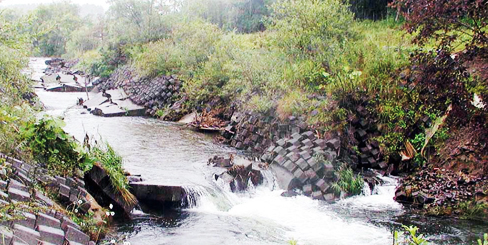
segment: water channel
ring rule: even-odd
[[[266,173],[265,183],[244,193],[233,193],[214,180],[213,174],[222,170],[207,166],[207,160],[215,155],[234,154],[241,158],[243,153],[214,142],[211,136],[192,131],[181,125],[150,118],[138,117],[125,117],[105,118],[92,115],[76,105],[77,97],[87,98],[85,93],[65,93],[47,92],[37,88],[36,92],[45,106],[45,113],[63,117],[66,123],[65,130],[79,140],[83,140],[85,135],[110,143],[124,159],[124,168],[132,174],[140,174],[148,182],[169,185],[181,185],[196,194],[192,197],[197,199],[194,205],[188,209],[140,211],[135,212],[133,221],[118,223],[110,235],[120,237],[134,244],[150,245],[175,244],[288,244],[292,239],[300,244],[372,244],[393,244],[393,229],[399,229],[401,224],[416,225],[436,244],[475,244],[475,240],[484,232],[488,232],[488,224],[480,222],[465,221],[449,218],[435,218],[414,215],[393,200],[394,190],[398,180],[393,177],[382,177],[385,183],[372,190],[366,190],[363,195],[342,200],[334,204],[329,204],[302,196],[287,198],[281,196],[282,191],[276,185],[271,173]],[[32,66],[39,70],[41,59],[35,59]]]

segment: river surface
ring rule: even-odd
[[[226,244],[289,244],[292,240],[300,244],[318,244],[347,245],[356,244],[387,245],[393,242],[393,230],[398,229],[403,224],[419,226],[422,232],[435,244],[475,244],[475,240],[484,232],[488,232],[488,227],[486,223],[427,217],[414,215],[393,200],[394,191],[397,181],[395,177],[382,177],[385,183],[372,190],[365,189],[363,195],[342,200],[334,204],[329,204],[302,196],[287,198],[281,196],[282,191],[277,186],[271,173],[265,172],[265,183],[246,192],[237,194],[231,192],[218,182],[214,181],[213,174],[223,170],[207,166],[207,160],[215,155],[233,154],[241,159],[242,153],[214,142],[211,136],[195,132],[177,124],[144,117],[126,117],[108,118],[93,116],[75,105],[78,97],[86,98],[86,93],[60,93],[37,90],[38,95],[46,108],[44,113],[65,118],[65,130],[82,142],[86,134],[95,139],[108,142],[124,159],[124,168],[133,174],[140,174],[146,182],[169,185],[182,185],[189,191],[195,193],[196,204],[187,209],[140,211],[134,212],[134,221],[119,223],[109,236],[135,244],[148,245],[177,244]],[[39,59],[32,62],[39,68]]]

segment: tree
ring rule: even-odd
[[[107,20],[109,34],[111,38],[111,42],[124,42],[129,43],[154,41],[163,37],[169,33],[170,28],[163,15],[158,11],[159,1],[151,0],[142,0],[138,1],[134,0],[109,0],[110,6],[108,13]]]
[[[33,13],[33,17],[34,19],[31,26],[29,27],[29,31],[34,38],[33,42],[34,48],[38,49],[36,54],[43,56],[62,56],[66,51],[66,45],[72,31],[78,29],[82,23],[81,19],[78,13],[79,11],[78,6],[65,1],[66,2],[62,2],[39,6]]]
[[[488,37],[487,33],[488,13],[488,5],[485,0],[395,0],[392,5],[401,11],[406,20],[405,26],[408,31],[415,34],[414,40],[417,44],[422,45],[434,43],[435,50],[424,49],[419,50],[412,55],[413,82],[419,91],[423,102],[430,105],[435,105],[442,110],[450,103],[453,107],[453,113],[461,116],[457,119],[468,119],[469,113],[475,111],[469,100],[473,92],[477,92],[484,101],[488,100],[487,80],[473,78],[472,74],[468,73],[467,67],[474,59],[478,63],[488,63]],[[483,88],[478,91],[473,88]]]
[[[411,33],[419,32],[415,39],[420,45],[426,42],[433,38],[440,42],[438,46],[447,47],[451,45],[462,37],[463,43],[467,45],[467,48],[484,47],[488,44],[487,28],[488,16],[488,3],[484,0],[397,0],[393,2],[392,6],[400,9],[406,20],[406,28]]]

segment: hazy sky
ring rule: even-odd
[[[20,4],[34,4],[47,3],[56,2],[60,0],[1,0],[0,6],[4,6]],[[108,5],[106,0],[71,0],[72,3],[79,4],[92,4],[99,5],[105,8],[106,9],[108,9]]]

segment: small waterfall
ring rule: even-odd
[[[208,208],[218,210],[225,211],[229,209],[236,204],[237,200],[236,196],[229,190],[222,189],[217,185],[211,187],[199,186],[188,186],[184,187],[186,194],[186,196],[182,203],[182,207],[189,209]]]

